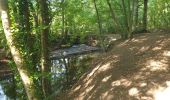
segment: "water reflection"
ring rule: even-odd
[[[7,98],[3,91],[2,86],[1,88],[1,83],[0,85],[0,100],[6,100]]]
[[[54,60],[51,60],[52,65],[51,69],[52,79],[51,77],[53,93],[58,93],[66,89],[67,89],[73,85],[85,71],[88,67],[91,62],[90,62],[92,58],[93,57],[86,55],[82,56],[79,56],[67,58]],[[15,75],[11,74],[7,76],[0,77],[0,100],[26,100],[26,92],[25,94],[24,88],[21,81],[19,77],[19,75]]]
[[[58,93],[59,91],[67,89],[71,87],[81,76],[88,68],[90,65],[91,61],[94,56],[90,55],[80,55],[82,56],[77,56],[66,58],[58,59],[50,61],[52,62],[52,66],[51,70],[52,74],[52,85],[55,92],[57,89]]]
[[[53,60],[51,61],[52,65],[51,69],[52,75],[53,80],[54,79],[58,77],[60,77],[64,75],[66,71],[66,67],[64,63],[64,60],[65,60],[67,64],[68,60],[67,59],[60,59],[58,60]]]
[[[9,75],[7,76],[3,76],[3,79],[1,76],[0,87],[0,100],[16,100],[16,85],[14,81],[14,75],[10,74],[10,77]]]

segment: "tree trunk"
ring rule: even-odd
[[[138,17],[139,13],[138,15],[139,9],[139,0],[135,0],[135,15],[134,22],[135,20],[134,25],[136,28],[138,25]]]
[[[102,28],[101,21],[99,16],[99,12],[96,4],[96,0],[92,0],[94,1],[94,5],[96,12],[98,25],[100,34],[102,34]]]
[[[20,20],[20,25],[24,25],[22,26],[21,26],[23,30],[29,33],[30,31],[30,23],[29,16],[30,18],[29,7],[28,0],[19,0],[18,2],[19,6],[18,4],[19,14],[20,18],[19,16]]]
[[[24,42],[25,40],[25,45],[24,45],[26,49],[25,52],[27,52],[29,54],[33,54],[29,56],[25,56],[27,57],[24,59],[29,59],[30,61],[30,65],[29,63],[30,68],[32,68],[35,72],[36,70],[36,66],[35,53],[33,53],[34,51],[34,42],[35,42],[32,34],[31,33],[31,27],[30,16],[29,1],[27,0],[20,0],[18,1],[19,5],[18,10],[19,8],[19,15],[18,15],[20,19],[18,20],[20,20],[19,27],[20,25],[19,29],[22,33],[23,37],[25,34],[26,38],[27,39],[23,38],[25,39]]]
[[[109,7],[112,17],[113,20],[115,24],[115,27],[117,31],[115,31],[119,33],[120,30],[121,32],[120,28],[120,24],[117,19],[115,13],[114,9],[113,9],[109,0],[107,0],[107,3]]]
[[[98,9],[96,4],[96,0],[93,0],[94,5],[96,13],[97,19],[99,30],[100,36],[101,46],[104,51],[106,51],[105,44],[104,46],[102,35],[101,37],[102,33],[102,26],[100,18]]]
[[[62,0],[61,4],[62,8],[62,30],[63,40],[65,37],[65,5],[64,7],[65,3],[65,0]]]
[[[25,89],[29,100],[40,100],[40,99],[37,95],[38,91],[36,87],[35,89],[35,83],[34,85],[33,81],[30,76],[31,76],[31,74],[29,70],[28,66],[25,66],[25,62],[22,56],[19,51],[16,47],[14,43],[14,38],[12,32],[11,34],[10,24],[10,20],[8,10],[8,4],[7,0],[0,0],[0,10],[2,22],[3,27],[4,31],[7,41],[9,47],[11,51],[11,53],[16,64],[17,68],[22,80]]]
[[[29,48],[28,52],[30,53],[28,54],[31,54],[33,49],[33,45],[34,41],[32,37],[33,37],[31,33],[30,17],[29,2],[28,0],[27,0],[23,0],[19,1],[21,2],[21,9],[19,10],[23,13],[22,17],[23,15],[23,24],[24,26],[23,27],[25,32],[27,36],[27,42],[26,40],[27,45]],[[31,57],[30,59],[32,60],[34,58]]]
[[[130,2],[129,0],[129,6],[128,4],[129,8],[129,13],[130,11],[129,15],[129,19],[128,17],[129,21],[129,29],[130,27],[129,32],[129,36],[128,37],[132,38],[133,37],[132,34],[133,36],[132,32],[136,29],[135,20],[136,8],[136,4],[137,0],[133,0]]]
[[[147,7],[148,1],[149,0],[144,0],[144,7],[143,20],[143,30],[146,31],[147,31],[147,13],[148,5]]]
[[[128,38],[128,32],[129,28],[128,17],[126,8],[125,1],[123,0],[121,0],[122,4],[122,8],[124,16],[123,14],[124,18],[125,28],[126,26],[125,30],[125,33],[123,37],[124,38]]]
[[[135,27],[135,20],[134,22],[135,18],[134,20],[135,10],[135,6],[137,1],[135,0],[121,0],[122,4],[122,8],[124,19],[125,27],[126,27],[124,31],[125,32],[127,33],[125,35],[124,33],[124,38],[132,38],[133,37],[132,32],[134,31]]]
[[[49,29],[49,25],[50,21],[49,16],[48,5],[47,0],[38,0],[40,9],[41,17],[41,27],[42,25],[41,34],[41,63],[42,79],[42,86],[43,92],[45,97],[49,96],[51,93],[51,80],[48,78],[52,78],[48,75],[50,75],[51,70],[49,58],[48,42]]]

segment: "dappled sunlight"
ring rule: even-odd
[[[89,87],[84,90],[86,91],[81,92],[81,94],[75,98],[78,98],[75,100],[84,100],[87,94],[91,92],[89,91],[93,91],[91,90],[96,86],[94,85],[90,86]],[[90,97],[90,96],[89,95],[89,97]]]
[[[100,73],[110,69],[112,68],[111,64],[114,63],[116,63],[118,60],[119,55],[113,55],[112,58],[113,59],[115,60],[111,61],[113,60],[110,61],[109,59],[105,61],[104,59],[101,63],[100,61],[100,65],[99,63],[87,76],[83,81],[85,81],[83,82],[89,81],[90,78],[95,77],[95,76],[97,73],[96,72]],[[103,64],[103,62],[104,62],[104,63]]]
[[[101,97],[102,95],[102,99],[104,99],[108,98],[109,92],[109,91],[104,92],[106,93],[102,93]]]
[[[86,88],[85,92],[87,93],[91,91],[94,87],[96,85],[91,85],[93,86],[88,86],[90,87]]]
[[[80,89],[81,87],[81,85],[78,86],[73,90],[74,92]]]
[[[102,82],[106,82],[113,76],[111,75],[108,76],[102,79]]]
[[[164,56],[170,57],[170,51],[164,51],[163,53],[163,57]]]
[[[163,88],[159,88],[159,89],[154,95],[155,100],[169,100],[170,92],[170,87],[169,87],[165,89]]]
[[[93,78],[90,79],[86,81],[88,82],[85,83],[85,87],[86,87],[92,82]]]
[[[155,51],[160,50],[163,48],[159,46],[160,47],[155,47],[151,50]]]
[[[111,68],[110,64],[111,66],[111,62],[109,63],[107,63],[103,65],[99,68],[99,72],[105,71],[109,69],[110,68]]]
[[[123,85],[123,86],[127,87],[131,85],[132,83],[132,82],[126,79],[122,79],[114,81],[111,83],[112,87],[117,86]]]
[[[154,100],[169,100],[170,92],[170,81],[166,81],[166,87],[160,86],[159,86],[155,89],[151,89],[150,91],[151,95],[153,93]]]
[[[143,52],[149,49],[151,47],[149,46],[144,46],[140,48],[139,51],[139,52]]]
[[[127,43],[130,41],[128,40],[127,40],[123,42],[116,46],[121,47],[127,45]]]
[[[136,47],[130,47],[132,48],[128,48],[133,51],[134,50],[138,48]]]
[[[150,72],[144,72],[146,73],[141,72],[139,73],[133,77],[134,80],[141,79],[143,79],[145,76],[150,74]]]
[[[169,61],[170,53],[167,39],[163,39],[167,37],[161,37],[158,35],[153,34],[148,34],[147,39],[142,39],[145,37],[140,36],[139,38],[125,41],[120,43],[118,43],[112,51],[112,53],[108,53],[106,57],[100,58],[102,59],[100,63],[89,72],[86,77],[86,81],[83,81],[83,85],[79,85],[73,89],[77,91],[75,93],[81,92],[78,95],[74,94],[72,95],[76,95],[78,98],[78,100],[170,100],[168,97],[168,93],[170,96],[170,81],[166,81],[170,79],[169,68],[170,64]],[[155,38],[151,39],[150,38],[149,36],[155,36]],[[82,84],[81,82],[78,84]]]
[[[140,84],[139,82],[139,87],[143,87],[147,86],[147,83],[145,82],[141,82]]]
[[[95,67],[87,76],[84,81],[84,82],[88,80],[89,78],[93,76],[95,72],[99,69],[100,65],[99,65]]]
[[[139,95],[139,91],[138,88],[134,87],[132,88],[128,91],[130,96],[138,96]]]
[[[102,98],[99,100],[113,100],[114,96],[115,97],[117,96],[113,93],[110,92],[114,90],[112,87],[111,89],[103,93],[102,93],[100,98]]]
[[[145,37],[141,38],[143,39],[137,39],[133,38],[131,41],[135,43],[141,43],[145,41],[146,40],[148,39]]]
[[[146,70],[155,71],[166,71],[168,68],[168,64],[164,63],[163,61],[153,60],[149,60],[148,62],[147,60],[146,66],[147,67],[142,69],[142,70]]]
[[[84,96],[85,96],[85,92],[82,92],[79,97],[80,100],[83,100]]]

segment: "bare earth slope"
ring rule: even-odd
[[[170,34],[156,33],[146,33],[135,36],[134,39],[116,43],[112,51],[106,54],[100,55],[100,61],[80,79],[68,93],[60,96],[59,100],[170,100],[168,95],[170,95]]]

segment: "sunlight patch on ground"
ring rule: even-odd
[[[130,47],[132,48],[128,48],[131,50],[134,50],[138,47]]]
[[[143,96],[138,100],[153,100],[153,98],[148,96]]]
[[[121,84],[120,80],[112,82],[112,86],[120,86]]]
[[[79,97],[80,100],[84,100],[83,99],[85,95],[85,92],[81,92],[80,96]]]
[[[107,97],[109,92],[109,91],[104,92],[106,93],[102,93],[102,97],[103,99]]]
[[[84,82],[88,80],[89,78],[93,76],[94,78],[97,70],[99,73],[107,70],[111,68],[112,68],[111,64],[117,62],[118,60],[116,59],[120,56],[118,55],[114,55],[113,54],[112,59],[115,59],[112,61],[108,61],[104,64],[103,65],[101,61],[101,64],[97,65],[91,72],[90,75],[89,73],[87,77],[85,81],[84,79]]]
[[[170,86],[170,81],[166,81],[166,85],[169,86]]]
[[[119,79],[121,80],[114,81],[110,84],[114,87],[114,86],[118,86],[122,85],[127,87],[131,85],[132,83],[132,82],[126,79]]]
[[[110,75],[102,79],[102,82],[106,82],[110,79],[112,75]]]
[[[101,94],[101,100],[112,100],[114,96],[115,95],[111,95],[110,96],[109,91],[105,91],[107,92]]]
[[[118,47],[121,47],[127,45],[127,42],[129,42],[129,40],[127,40],[123,42],[118,45]]]
[[[86,81],[88,82],[85,83],[85,87],[89,87],[87,86],[92,82],[93,78],[90,79]]]
[[[112,63],[107,63],[103,65],[99,68],[99,72],[102,72],[107,70],[112,67],[109,65]]]
[[[106,99],[104,98],[108,97],[109,91],[106,91],[106,92],[102,94],[102,99]]]
[[[129,95],[132,96],[138,96],[139,94],[139,90],[135,87],[131,88],[129,91]]]
[[[132,42],[138,43],[142,43],[143,41],[148,40],[146,38],[138,39],[134,39],[136,38],[132,39]]]
[[[170,51],[164,51],[163,53],[163,57],[164,56],[170,57]]]
[[[99,69],[100,65],[98,65],[98,66],[94,68],[91,72],[91,73],[88,74],[87,78],[85,78],[84,82],[88,80],[89,80],[89,78],[93,76],[95,72]]]
[[[78,86],[73,90],[74,92],[80,89],[81,87],[81,85]]]
[[[147,92],[148,95],[152,95],[154,99],[155,100],[170,100],[169,98],[170,94],[170,81],[166,81],[165,84],[166,82],[166,87],[164,86],[160,86],[156,84],[155,83],[155,88],[152,88],[149,90]]]
[[[161,50],[163,48],[161,47],[154,47],[152,50],[154,51]]]
[[[160,61],[154,60],[149,60],[147,63],[146,68],[142,69],[144,70],[148,70],[149,69],[151,71],[166,71],[168,67],[168,64],[164,63],[164,60]]]
[[[140,72],[134,76],[133,77],[134,80],[143,79],[145,79],[145,76],[150,75],[150,72],[146,71],[145,72],[144,74],[143,72],[144,68],[143,67],[142,72]],[[146,69],[145,68],[145,70],[146,70]]]
[[[138,76],[138,74],[134,76],[135,81],[137,79],[141,79],[145,77],[143,76],[142,76],[139,74]]]
[[[145,46],[141,48],[140,48],[139,52],[143,52],[149,49],[150,46]]]
[[[163,87],[159,87],[157,91],[155,91],[154,96],[155,100],[170,100],[170,86],[166,87],[168,88]]]
[[[148,83],[143,82],[139,83],[139,85],[140,87],[144,87],[148,85],[146,84]]]
[[[132,39],[132,42],[140,42],[140,40],[138,39]]]
[[[93,86],[89,86],[86,90],[86,93],[90,92],[94,87],[96,85],[91,85]]]
[[[159,44],[157,45],[162,47],[165,46],[167,43],[167,41],[164,41]]]

